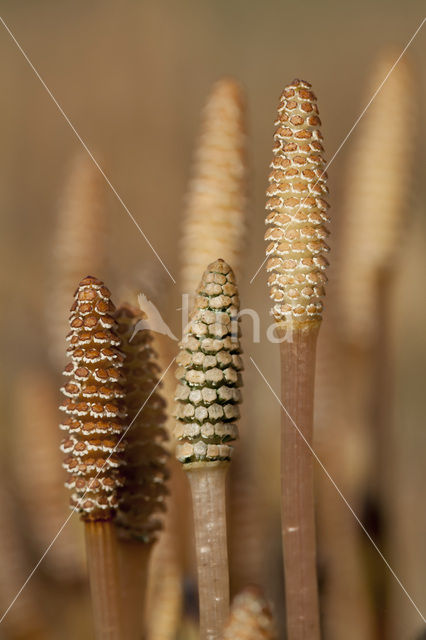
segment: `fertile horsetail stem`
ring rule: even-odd
[[[118,348],[121,342],[116,332],[115,309],[110,299],[110,292],[99,279],[88,276],[81,281],[75,294],[75,301],[71,309],[68,353],[71,359],[64,372],[69,379],[62,389],[65,398],[61,408],[66,416],[60,426],[67,433],[60,447],[65,454],[64,467],[69,474],[66,486],[72,491],[71,506],[79,511],[85,524],[86,541],[96,637],[113,640],[122,639],[122,627],[115,530],[112,522],[118,506],[118,491],[124,482],[122,473],[124,444],[121,440],[125,425],[126,410],[123,401],[125,395],[124,380],[122,374],[124,356]]]
[[[176,375],[179,381],[176,394],[177,404],[176,418],[177,456],[182,463],[190,481],[193,503],[198,571],[201,636],[203,640],[214,640],[220,637],[229,609],[229,580],[226,531],[225,478],[232,452],[231,442],[237,438],[237,422],[239,411],[242,363],[240,353],[238,318],[239,300],[232,269],[222,260],[218,260],[209,265],[203,276],[195,303],[194,311],[185,335],[181,342]]]
[[[127,637],[138,639],[142,636],[144,623],[144,605],[149,563],[152,547],[162,526],[161,515],[165,508],[165,498],[168,492],[166,485],[168,474],[166,464],[168,456],[163,444],[167,437],[164,427],[165,417],[165,403],[160,393],[159,368],[156,361],[156,354],[152,347],[153,338],[150,331],[142,326],[147,317],[144,312],[124,303],[118,309],[115,316],[125,358],[123,370],[125,379],[126,403],[129,427],[126,434],[126,447],[124,453],[123,485],[119,491],[120,504],[116,521],[119,538],[119,545],[123,599],[123,608],[126,612]]]
[[[313,402],[316,340],[321,319],[327,261],[324,254],[329,250],[325,240],[328,234],[326,227],[328,204],[325,198],[327,193],[325,165],[317,104],[309,83],[299,80],[295,80],[283,90],[279,103],[266,207],[269,212],[266,221],[269,228],[266,234],[270,293],[273,303],[272,313],[276,321],[281,338],[282,403],[291,418],[282,410],[282,451],[281,466],[282,488],[282,523],[288,640],[317,640],[320,636],[319,622],[313,487],[313,459],[309,446],[312,442]]]

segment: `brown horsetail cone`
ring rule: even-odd
[[[239,417],[239,411],[242,363],[237,316],[239,309],[239,299],[233,271],[223,260],[219,259],[209,265],[203,276],[195,303],[195,308],[185,335],[179,345],[180,352],[177,358],[178,368],[175,375],[179,381],[176,393],[177,406],[176,411],[177,424],[175,434],[178,442],[176,456],[183,464],[228,461],[231,457],[232,447],[230,443],[238,437],[236,422]]]
[[[325,164],[316,98],[308,82],[296,79],[284,89],[279,103],[275,134],[266,208],[270,212],[266,219],[266,224],[271,225],[264,238],[270,242],[267,248],[270,295],[274,303],[272,314],[278,322],[291,324],[315,323],[321,320],[322,302],[326,277],[324,272],[328,264],[324,255],[329,249],[325,241],[329,232],[323,224],[328,221],[327,212],[329,206],[325,198],[327,193]]]
[[[219,256],[232,265],[238,277],[242,260],[243,244],[246,223],[247,179],[245,105],[243,91],[237,82],[231,78],[222,78],[214,85],[204,108],[200,139],[195,152],[193,175],[189,188],[182,239],[182,289],[185,293],[194,294],[198,285],[200,276],[208,264]]]
[[[89,276],[81,281],[75,293],[75,301],[71,309],[68,353],[72,359],[63,372],[70,379],[62,388],[65,399],[61,406],[66,416],[60,426],[67,434],[61,445],[62,451],[67,454],[63,464],[69,475],[66,485],[72,492],[71,505],[80,512],[84,520],[106,520],[112,517],[118,506],[117,490],[123,482],[120,468],[123,464],[122,452],[125,445],[120,440],[124,431],[123,419],[127,416],[123,401],[125,393],[123,371],[124,356],[118,348],[121,342],[116,331],[117,324],[114,318],[115,307],[110,299],[110,292],[99,279]]]
[[[166,417],[164,400],[160,393],[159,374],[160,370],[156,361],[157,356],[152,346],[153,336],[148,329],[138,330],[138,323],[147,318],[144,312],[127,304],[118,307],[115,317],[118,324],[117,331],[122,341],[122,348],[125,358],[123,370],[126,382],[125,386],[129,428],[126,434],[126,448],[123,455],[125,462],[123,473],[124,483],[119,492],[119,500],[120,504],[116,522],[120,529],[120,534],[129,536],[148,543],[154,540],[157,532],[161,527],[161,520],[157,517],[165,508],[165,497],[168,493],[166,482],[169,473],[166,464],[168,455],[162,443],[168,438],[164,426]]]
[[[235,597],[233,601],[228,622],[224,629],[223,640],[278,640],[278,636],[271,609],[259,587],[251,586],[246,588]]]

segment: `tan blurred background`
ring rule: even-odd
[[[223,74],[236,76],[246,88],[249,111],[250,209],[245,275],[241,283],[242,307],[254,307],[262,317],[263,332],[269,323],[265,270],[249,283],[264,258],[264,199],[276,105],[283,86],[297,76],[311,81],[318,98],[327,157],[331,159],[371,96],[365,91],[372,62],[384,47],[392,45],[401,51],[423,19],[423,2],[309,2],[232,0],[85,2],[25,2],[2,0],[2,16],[17,39],[173,275],[178,279],[180,221],[201,108],[212,83]],[[52,239],[59,199],[71,162],[81,145],[3,26],[0,30],[0,79],[2,90],[0,129],[0,213],[2,225],[0,285],[2,308],[0,393],[5,415],[2,427],[3,454],[12,435],[9,430],[10,396],[16,376],[29,365],[44,362],[47,348],[44,326],[49,320],[47,297],[51,273]],[[401,531],[398,546],[383,551],[420,609],[426,611],[426,581],[420,567],[426,567],[426,517],[423,503],[411,504],[426,482],[426,451],[424,375],[426,360],[426,305],[422,283],[426,265],[425,227],[425,119],[418,117],[416,159],[409,215],[401,244],[392,308],[393,416],[397,455],[388,461],[396,487],[390,487],[408,515],[392,525]],[[110,269],[109,285],[114,291],[127,286],[144,287],[175,331],[179,331],[179,293],[120,203],[107,188],[108,242]],[[241,438],[247,428],[259,441],[278,437],[279,406],[249,362],[251,354],[274,387],[279,388],[277,349],[263,338],[258,345],[245,338],[247,389]],[[357,133],[356,128],[329,168],[333,248],[339,239],[339,213],[343,195],[345,168]],[[426,87],[426,26],[408,49],[416,76],[416,99],[424,111]],[[413,640],[422,627],[420,618],[400,588],[396,586],[400,626],[394,638]],[[277,491],[278,459],[259,460],[265,501]],[[272,515],[265,544],[279,548],[279,526]],[[379,561],[374,571],[387,574],[386,566]],[[330,500],[341,500],[330,492]]]

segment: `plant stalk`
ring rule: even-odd
[[[124,539],[118,541],[121,587],[122,609],[124,613],[124,619],[126,634],[126,640],[140,640],[144,632],[146,594],[147,586],[148,568],[152,543],[145,543],[141,541],[132,539]]]
[[[286,410],[282,412],[281,472],[282,494],[282,530],[284,562],[287,626],[288,640],[319,640],[320,636],[318,593],[316,561],[316,547],[313,481],[313,468],[314,458],[307,444],[312,446],[313,424],[313,410],[315,359],[318,328],[314,324],[293,328],[289,341],[289,335],[280,345],[282,376],[282,403]],[[293,421],[300,431],[294,426]]]
[[[93,521],[87,520],[85,524],[85,535],[91,593],[95,635],[96,640],[124,640],[121,606],[121,598],[117,558],[117,543],[114,525],[112,521]]]
[[[196,547],[200,617],[200,640],[219,640],[222,636],[224,626],[229,614],[229,578],[226,521],[225,480],[228,466],[227,462],[204,462],[186,469],[190,484],[192,496]]]

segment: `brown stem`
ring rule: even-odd
[[[124,636],[121,615],[121,599],[117,561],[117,545],[114,526],[112,521],[85,521],[85,534],[93,612],[95,633],[95,639],[100,640],[123,640]]]
[[[140,640],[144,630],[145,608],[148,568],[152,544],[147,544],[137,540],[124,539],[118,541],[122,605],[126,635],[126,640]]]
[[[286,598],[286,608],[288,640],[318,640],[320,637],[316,555],[315,522],[313,485],[313,456],[307,444],[312,445],[315,356],[318,329],[313,326],[295,328],[281,344],[282,388],[282,402],[292,419],[282,410],[282,419],[281,480],[282,484],[282,529]],[[294,427],[294,421],[301,433]]]
[[[200,616],[200,640],[217,640],[222,637],[223,628],[229,613],[229,578],[226,523],[225,481],[228,463],[214,462],[204,462],[187,469],[192,495],[198,574],[198,581]]]

